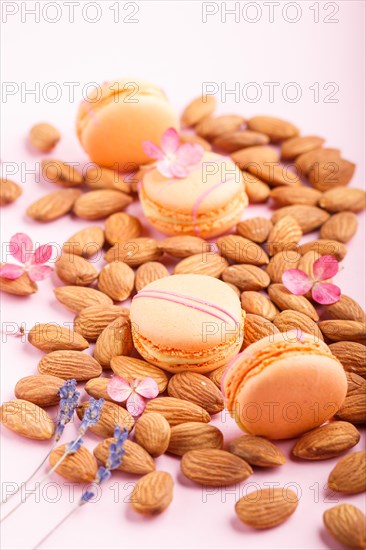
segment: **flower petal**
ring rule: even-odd
[[[35,266],[30,268],[28,272],[29,278],[33,281],[38,281],[43,280],[50,276],[53,270],[54,269],[49,266],[45,266],[39,265],[41,266]]]
[[[139,382],[135,389],[136,392],[142,396],[149,399],[154,398],[159,394],[159,390],[158,386],[156,382],[153,378],[149,377],[145,377],[144,379]]]
[[[339,301],[341,295],[341,291],[339,287],[331,283],[326,283],[320,282],[322,283],[315,283],[312,290],[312,296],[315,301],[323,305],[327,305],[335,303]]]
[[[31,258],[30,263],[33,264],[43,264],[45,263],[51,258],[52,254],[52,245],[46,244],[47,245],[42,245],[37,248]]]
[[[124,378],[117,376],[113,376],[109,382],[107,386],[107,393],[113,400],[121,402],[125,401],[129,398],[132,393],[132,390],[128,382]]]
[[[0,269],[0,277],[7,279],[11,279],[13,280],[19,278],[24,272],[24,267],[13,264],[4,264]]]
[[[9,251],[13,257],[22,263],[26,263],[27,259],[29,258],[33,251],[33,243],[29,236],[23,233],[18,233],[13,235],[10,241],[10,246]]]
[[[191,166],[198,163],[202,159],[204,152],[204,150],[202,146],[198,144],[183,144],[178,148],[176,155],[177,161],[181,164],[185,166]]]
[[[164,133],[161,140],[161,149],[165,155],[170,155],[175,153],[179,147],[180,141],[179,135],[175,128],[168,128]]]
[[[303,295],[307,293],[312,287],[313,283],[309,277],[304,271],[297,269],[289,269],[282,274],[282,281],[285,286],[292,294],[299,295]]]
[[[133,416],[138,416],[142,413],[145,408],[146,405],[144,400],[141,396],[134,392],[133,391],[127,401],[126,406],[128,412]]]
[[[175,176],[174,175],[171,168],[171,162],[167,160],[161,160],[157,162],[156,166],[157,170],[165,177],[168,178],[172,178]]]
[[[314,276],[318,281],[322,281],[331,278],[337,274],[339,269],[339,264],[335,257],[330,255],[324,255],[326,256],[321,256],[318,260],[314,262],[313,267]]]
[[[172,162],[170,166],[171,167],[171,171],[174,177],[177,178],[186,178],[189,173],[188,169],[184,166],[180,164],[177,162]]]
[[[142,145],[144,151],[147,156],[156,160],[160,160],[164,158],[164,154],[163,153],[157,145],[150,141],[144,141]]]

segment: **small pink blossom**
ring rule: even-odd
[[[336,303],[340,299],[341,291],[339,287],[331,283],[322,282],[338,274],[339,269],[339,265],[337,260],[333,256],[327,255],[319,258],[313,265],[314,279],[311,279],[304,271],[297,269],[291,269],[284,272],[282,276],[282,282],[289,291],[296,295],[303,295],[311,290],[312,298],[320,304],[325,305]]]
[[[126,410],[133,416],[139,416],[144,411],[146,404],[146,400],[154,398],[159,394],[159,389],[155,380],[151,377],[147,377],[141,380],[135,379],[129,384],[123,377],[117,376],[113,376],[107,386],[107,394],[115,401],[122,402],[126,401]]]
[[[165,178],[185,178],[189,173],[188,167],[195,165],[200,161],[204,153],[203,147],[198,144],[180,144],[180,140],[178,132],[173,128],[169,128],[163,134],[160,148],[151,141],[143,141],[143,149],[148,156],[156,160],[156,168]]]
[[[3,265],[0,269],[0,277],[13,280],[18,278],[25,273],[28,273],[29,278],[33,281],[39,281],[44,279],[50,275],[52,271],[52,267],[44,265],[52,256],[52,246],[48,244],[40,246],[34,250],[33,243],[29,236],[23,233],[17,233],[11,237],[9,245],[9,251],[12,256],[23,265],[12,264],[8,263]]]

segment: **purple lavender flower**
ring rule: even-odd
[[[70,379],[65,382],[58,390],[58,394],[61,398],[60,403],[60,410],[59,417],[56,428],[55,437],[55,441],[58,442],[61,437],[65,427],[71,420],[78,405],[79,398],[80,394],[76,389],[76,379]]]
[[[99,421],[102,408],[104,404],[105,400],[102,398],[98,400],[91,397],[89,403],[89,405],[86,410],[83,417],[82,422],[79,429],[79,434],[81,437],[85,434],[89,427],[93,426]]]
[[[122,458],[125,453],[124,444],[128,436],[128,432],[125,428],[122,432],[121,429],[117,424],[114,431],[114,440],[110,443],[108,457],[106,461],[105,467],[99,467],[94,483],[99,485],[103,482],[109,479],[111,475],[111,471],[118,468],[122,462]],[[80,504],[84,504],[92,499],[95,494],[91,491],[86,491],[81,498]]]

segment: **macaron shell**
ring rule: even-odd
[[[172,127],[179,129],[179,119],[161,90],[153,85],[142,83],[137,83],[136,92],[132,88],[116,94],[111,88],[118,90],[124,90],[126,80],[106,85],[102,88],[102,98],[95,102],[87,101],[82,103],[77,120],[77,131],[81,144],[93,162],[111,168],[116,168],[121,171],[130,171],[142,164],[154,161],[146,155],[142,147],[143,141],[150,140],[159,146],[163,133],[167,128]]]
[[[140,191],[140,199],[145,215],[158,230],[169,235],[177,235],[181,234],[196,235],[206,238],[211,238],[221,234],[232,227],[240,220],[242,213],[248,202],[248,198],[245,192],[242,174],[230,158],[210,152],[205,152],[200,163],[190,169],[190,173],[186,178],[174,179],[164,178],[156,168],[145,174]]]
[[[265,337],[251,344],[247,347],[245,351],[247,355],[251,355],[266,348],[267,346],[283,342],[287,344],[294,345],[299,345],[299,343],[304,343],[315,344],[326,350],[330,352],[329,348],[326,343],[315,336],[301,331],[291,330],[287,332],[278,333],[271,335]]]
[[[175,210],[192,216],[193,209],[199,200],[197,207],[197,215],[204,214],[212,210],[218,210],[227,204],[240,193],[242,193],[244,186],[241,172],[231,160],[230,158],[210,152],[205,152],[200,163],[192,168],[191,172],[186,178],[176,179],[169,179],[161,175],[157,169],[152,170],[145,174],[143,181],[144,192],[147,198],[168,211]]]
[[[235,412],[240,426],[251,434],[263,436],[274,439],[281,439],[295,437],[321,424],[333,416],[340,407],[343,402],[347,392],[347,381],[345,373],[340,363],[332,356],[313,354],[290,354],[276,361],[256,374],[250,375],[235,397]]]
[[[200,352],[228,343],[234,338],[238,339],[238,331],[243,322],[241,305],[237,295],[229,286],[215,278],[202,275],[173,275],[153,282],[148,285],[134,297],[130,310],[130,316],[134,332],[148,341],[152,342],[159,348],[177,350],[190,353]],[[203,300],[212,305],[203,304],[194,300]],[[163,291],[153,296],[154,291]],[[188,297],[175,296],[175,293]]]
[[[195,219],[191,213],[181,212],[178,208],[170,210],[164,209],[160,205],[152,203],[146,196],[143,190],[140,193],[140,199],[145,216],[156,229],[167,235],[195,235],[207,239],[216,237],[229,230],[239,222],[244,209],[248,203],[247,197],[244,191],[239,194],[229,203],[223,208],[216,210],[211,210]]]

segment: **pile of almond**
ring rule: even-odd
[[[339,302],[319,309],[309,296],[294,296],[281,282],[285,270],[299,267],[311,277],[313,262],[327,253],[342,261],[347,252],[346,244],[358,230],[356,213],[366,208],[365,192],[347,187],[356,166],[341,156],[339,149],[323,148],[324,140],[317,136],[301,136],[293,124],[273,117],[257,116],[246,121],[239,115],[212,116],[217,102],[211,97],[195,99],[182,114],[182,142],[194,142],[231,156],[241,169],[250,203],[270,202],[269,217],[249,217],[250,208],[233,233],[210,243],[196,236],[177,236],[158,240],[149,237],[140,220],[122,210],[132,203],[143,169],[129,183],[119,174],[97,166],[84,174],[60,160],[42,161],[42,176],[61,188],[30,204],[26,214],[32,219],[47,223],[68,213],[89,221],[104,220],[103,224],[89,225],[66,238],[54,268],[63,285],[54,289],[56,299],[75,315],[72,330],[52,323],[36,324],[28,333],[28,341],[44,353],[38,365],[38,374],[30,374],[15,385],[15,399],[1,406],[1,421],[14,432],[33,439],[51,439],[55,426],[47,408],[58,404],[57,390],[65,379],[76,378],[90,397],[107,399],[94,433],[102,438],[92,454],[85,446],[65,460],[56,472],[72,481],[88,482],[94,479],[98,463],[107,459],[108,447],[116,423],[132,432],[119,470],[139,476],[131,498],[131,507],[143,514],[161,513],[173,499],[173,480],[170,474],[156,470],[155,459],[165,453],[180,457],[182,474],[196,484],[218,487],[239,483],[255,473],[256,468],[284,466],[287,458],[271,441],[245,434],[229,442],[211,419],[225,408],[220,386],[224,366],[207,376],[189,372],[172,375],[134,356],[128,307],[122,304],[150,282],[173,273],[198,273],[220,278],[235,290],[247,314],[243,347],[274,333],[300,329],[327,342],[346,370],[349,386],[347,397],[335,420],[304,435],[295,442],[291,453],[299,459],[315,461],[337,457],[354,447],[361,437],[356,425],[366,423],[365,311],[350,297],[343,294]],[[240,499],[234,508],[241,521],[257,529],[274,527],[296,512],[298,497],[283,487],[273,491],[259,490]],[[150,377],[156,381],[161,395],[149,402],[142,416],[136,420],[127,411],[124,404],[113,402],[107,393],[110,371],[130,381]],[[340,543],[355,548],[365,548],[365,515],[351,504],[342,504],[326,511],[324,518],[325,527]],[[366,452],[345,454],[329,474],[328,485],[335,492],[351,494],[366,490]],[[50,151],[61,137],[54,127],[42,123],[31,130],[30,142],[43,152]],[[38,286],[25,275],[15,280],[0,279],[2,291],[20,295],[34,294]],[[15,182],[1,180],[1,205],[13,202],[22,191]],[[63,451],[62,445],[51,452],[51,464],[55,464]],[[104,254],[105,263],[101,270],[96,269],[95,256]],[[318,230],[319,234],[304,244],[302,236]],[[78,415],[82,418],[85,402],[79,406]],[[92,354],[84,352],[95,343]]]

